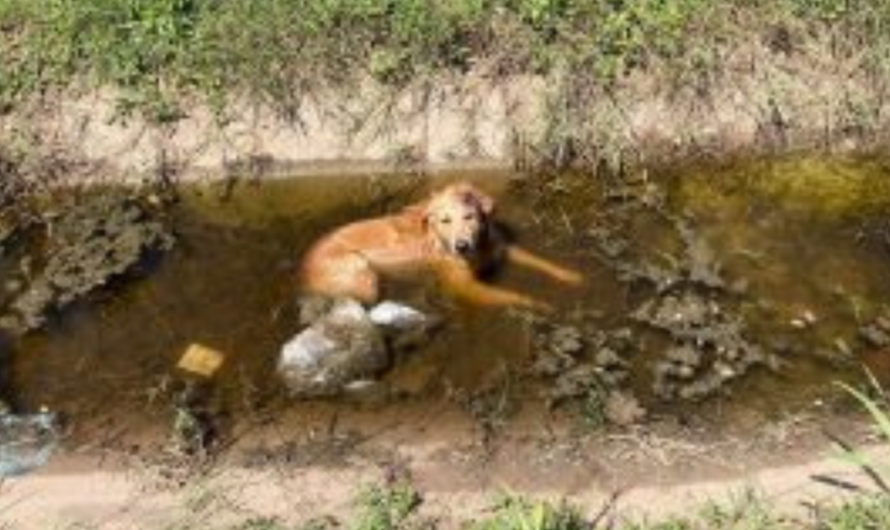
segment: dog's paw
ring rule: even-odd
[[[555,274],[555,277],[557,280],[568,285],[577,286],[582,285],[585,281],[584,276],[580,273],[576,271],[570,270],[562,270]]]

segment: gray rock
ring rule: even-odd
[[[174,239],[160,213],[149,207],[140,199],[118,191],[107,191],[79,197],[65,203],[62,214],[46,214],[44,221],[45,247],[38,261],[41,265],[38,270],[33,270],[31,255],[23,258],[21,264],[21,275],[29,280],[27,285],[18,286],[3,324],[7,331],[19,334],[42,327],[52,312],[61,310],[76,300],[107,285],[111,281],[134,269],[149,253],[167,251],[173,246]]]
[[[615,425],[624,426],[632,425],[642,420],[646,415],[646,411],[635,397],[629,393],[618,391],[610,392],[606,400],[604,413],[607,419]]]
[[[371,309],[368,314],[371,321],[376,325],[397,330],[401,330],[405,331],[427,326],[431,319],[423,313],[409,306],[390,301],[383,301]]]
[[[22,475],[44,465],[52,455],[58,443],[59,437],[56,415],[48,412],[26,415],[13,415],[6,411],[0,414],[0,478]]]
[[[397,355],[421,348],[431,340],[433,335],[443,322],[439,317],[426,314],[409,306],[400,303],[389,301],[383,301],[369,311],[369,317],[383,332],[392,353]]]
[[[308,295],[301,297],[298,301],[299,313],[298,322],[301,327],[309,326],[321,318],[331,310],[335,300],[329,297],[317,295]]]
[[[329,311],[283,346],[278,363],[278,371],[290,392],[297,396],[320,396],[337,394],[347,385],[356,381],[372,379],[390,364],[390,356],[385,346],[382,332],[371,320],[367,312],[358,302],[351,300],[337,300]]]
[[[883,328],[873,324],[864,326],[859,331],[860,337],[871,346],[879,348],[886,347],[890,342],[890,335]]]

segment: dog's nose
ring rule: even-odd
[[[471,250],[471,246],[469,242],[465,240],[460,240],[456,242],[455,247],[456,251],[461,254],[467,254]]]

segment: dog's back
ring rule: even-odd
[[[323,237],[305,255],[300,273],[301,288],[308,292],[323,294],[349,296],[365,301],[373,301],[379,294],[378,275],[422,266],[430,257],[431,250],[426,243],[422,216],[413,207],[398,214],[349,224]]]

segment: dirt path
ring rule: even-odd
[[[483,514],[500,492],[514,492],[547,499],[567,498],[590,514],[596,514],[614,498],[611,510],[617,516],[656,517],[689,512],[709,501],[731,503],[752,490],[783,512],[801,513],[814,503],[836,502],[853,493],[816,477],[873,488],[870,479],[833,455],[826,439],[818,435],[816,425],[772,425],[746,440],[726,436],[711,441],[680,438],[655,430],[628,432],[584,438],[540,436],[521,428],[489,445],[481,443],[469,424],[445,437],[434,428],[425,436],[415,427],[399,427],[370,442],[350,444],[347,435],[335,435],[315,444],[278,425],[279,436],[290,441],[280,446],[259,434],[231,449],[204,473],[190,476],[183,484],[172,484],[178,467],[188,462],[146,463],[145,455],[109,453],[103,458],[92,451],[67,451],[37,473],[6,481],[0,490],[0,527],[21,530],[71,527],[93,529],[226,528],[255,517],[275,517],[296,522],[323,515],[348,516],[354,497],[367,485],[406,476],[425,498],[420,514],[432,517],[448,529]],[[842,432],[855,430],[847,424]]]
[[[179,490],[152,490],[140,474],[126,471],[88,470],[79,462],[59,462],[41,473],[8,481],[2,489],[2,519],[7,527],[21,530],[72,527],[98,529],[157,529],[189,522],[196,527],[222,527],[260,516],[296,521],[323,514],[344,515],[350,511],[351,500],[364,484],[380,480],[386,472],[375,467],[340,469],[311,468],[285,476],[273,469],[257,470],[230,469],[218,471]],[[869,488],[871,484],[867,478],[835,459],[819,459],[795,466],[779,467],[748,473],[729,479],[637,488],[616,492],[593,486],[570,493],[569,499],[589,513],[597,513],[618,493],[613,510],[623,515],[656,517],[688,512],[710,501],[731,503],[751,489],[782,511],[802,512],[806,506],[828,501],[836,502],[851,493],[812,478],[825,476]],[[447,528],[481,515],[496,497],[497,490],[431,490],[423,490],[425,502],[422,513],[443,522]],[[557,489],[535,491],[535,497],[557,499],[565,497],[567,492]]]

